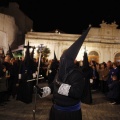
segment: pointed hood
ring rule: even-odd
[[[4,49],[2,47],[2,56],[4,59],[5,56]]]
[[[30,55],[31,57],[32,60],[34,57],[34,52],[35,46],[34,46]]]
[[[83,93],[84,93],[81,99],[81,102],[87,104],[91,104],[92,102],[92,96],[91,91],[90,80],[92,77],[92,73],[93,75],[92,71],[93,72],[91,67],[89,66],[88,55],[87,57],[87,53],[85,50],[83,58],[83,63],[82,70],[85,77],[85,87]]]
[[[30,55],[29,46],[29,40],[26,48],[25,57],[24,61],[28,61],[30,59]]]
[[[11,48],[9,45],[8,43],[8,45],[9,49],[7,53],[7,55],[11,56],[10,57],[10,58],[14,58]]]
[[[84,68],[89,67],[89,64],[87,52],[85,50],[83,58],[83,67],[86,67]]]
[[[74,63],[74,62],[81,47],[89,31],[91,27],[90,27],[84,32],[83,33],[69,48],[62,54],[62,55],[60,59],[59,71],[58,75],[59,79],[63,81],[64,76],[69,72],[71,68],[73,68],[75,64]]]
[[[29,41],[26,48],[26,49],[24,61],[25,65],[27,70],[30,70],[32,67],[32,63],[33,65],[32,60],[30,54],[30,49],[29,51],[30,46],[29,45]]]
[[[54,52],[54,60],[57,61],[57,56],[56,58],[55,50]]]
[[[53,70],[57,70],[59,65],[59,63],[56,56],[55,51],[54,50],[54,57],[51,64],[50,69]]]

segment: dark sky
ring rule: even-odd
[[[112,23],[112,22],[116,21],[117,24],[120,25],[120,5],[117,1],[113,0],[108,0],[104,1],[100,0],[77,0],[77,2],[76,2],[72,0],[63,0],[65,1],[59,0],[54,1],[52,0],[43,0],[45,1],[39,0],[0,0],[0,6],[4,6],[8,4],[9,1],[16,2],[19,4],[19,7],[27,16],[33,20],[33,30],[37,32],[47,32],[52,31],[56,29],[58,29],[66,33],[75,34],[79,34],[88,27],[89,23],[90,24],[94,27],[99,27],[99,23],[100,25],[102,21],[103,20],[108,23]]]

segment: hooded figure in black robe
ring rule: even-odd
[[[40,87],[36,85],[37,91],[41,98],[45,97],[51,93],[53,94],[53,104],[50,111],[49,120],[82,120],[81,105],[81,100],[84,95],[85,85],[85,78],[83,72],[82,74],[82,70],[80,70],[78,66],[76,66],[74,62],[81,47],[90,29],[90,26],[69,48],[63,53],[60,59],[59,70],[55,77],[53,84],[53,86],[49,87],[38,88]]]
[[[82,70],[85,78],[85,83],[86,81],[85,85],[84,94],[81,100],[82,102],[88,104],[92,104],[92,96],[91,91],[90,80],[92,77],[92,69],[89,64],[87,53],[88,52],[84,51],[83,62]]]
[[[51,63],[48,73],[48,84],[50,85],[53,81],[56,74],[58,70],[59,65],[59,61],[57,59],[55,52],[54,53],[54,58]]]
[[[17,100],[19,100],[25,103],[31,103],[32,101],[32,95],[33,91],[34,81],[29,81],[28,83],[28,80],[30,80],[36,77],[35,71],[33,65],[34,67],[33,60],[31,58],[29,50],[29,43],[28,41],[27,49],[26,51],[24,60],[22,61],[20,66],[18,78],[19,80],[19,84],[17,96]]]

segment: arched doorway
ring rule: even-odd
[[[99,56],[97,52],[95,51],[91,51],[88,56],[88,60],[91,61],[97,61],[95,62],[99,63]]]
[[[116,62],[120,62],[120,53],[117,53],[115,56],[114,61]]]

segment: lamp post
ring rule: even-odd
[[[38,85],[39,74],[40,66],[41,55],[44,47],[43,44],[40,44],[40,46],[38,46],[39,58],[37,70],[37,76],[36,85]],[[33,120],[35,120],[36,107],[36,103],[37,91],[36,87],[34,86],[35,97],[34,102],[33,115]]]

